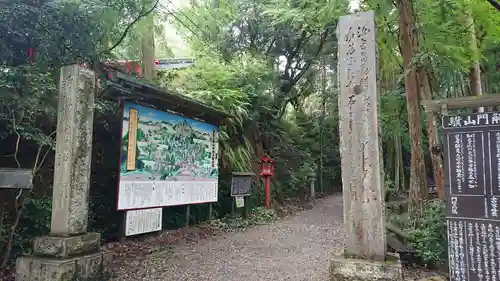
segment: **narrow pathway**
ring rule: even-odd
[[[329,260],[330,253],[341,250],[343,241],[342,208],[342,196],[331,196],[317,201],[313,209],[300,212],[296,215],[269,225],[259,226],[244,232],[232,233],[195,243],[177,247],[167,256],[158,256],[147,261],[141,269],[126,276],[120,276],[115,280],[126,281],[259,281],[279,281],[283,280],[304,281],[327,281]]]

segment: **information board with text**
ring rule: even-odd
[[[210,124],[171,113],[157,110],[132,103],[126,102],[123,107],[123,123],[120,174],[117,210],[123,210],[140,209],[212,202],[216,202],[218,197],[218,176],[219,172],[218,163],[219,154],[218,135],[218,127]]]
[[[447,216],[450,274],[450,281],[489,281],[500,280],[500,220],[498,206],[500,195],[500,113],[475,113],[466,115],[447,116],[443,117],[444,139],[444,150],[447,198]]]

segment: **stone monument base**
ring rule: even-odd
[[[33,255],[40,257],[51,257],[60,259],[96,253],[100,251],[100,240],[101,236],[100,233],[87,233],[79,235],[65,237],[55,236],[48,236],[36,237],[34,243],[34,250]]]
[[[59,259],[43,257],[27,256],[18,258],[16,269],[16,281],[72,281],[76,272],[77,276],[76,280],[85,280],[85,278],[92,280],[93,277],[103,273],[106,261],[106,255],[103,253],[98,253],[77,257],[63,259]]]
[[[398,257],[392,255],[387,258],[387,261],[372,261],[357,259],[345,258],[343,253],[333,254],[330,265],[329,281],[403,281],[401,262]]]
[[[33,256],[26,256],[18,258],[16,269],[16,281],[72,281],[75,276],[77,281],[89,279],[95,281],[98,276],[103,274],[106,266],[110,261],[112,257],[108,254],[100,251],[100,233],[86,233],[81,235],[65,237],[53,236],[35,237]]]

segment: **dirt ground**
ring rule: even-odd
[[[343,246],[342,197],[335,195],[318,200],[311,209],[302,211],[271,224],[254,227],[246,231],[213,235],[204,231],[184,233],[180,231],[168,235],[168,239],[179,238],[174,247],[170,241],[160,243],[150,242],[148,246],[125,247],[121,259],[119,254],[114,264],[115,274],[114,280],[127,281],[231,281],[235,280],[270,281],[292,280],[297,281],[327,281],[330,253],[341,250]],[[419,269],[411,269],[405,271],[405,280],[416,280],[436,274]],[[124,246],[108,245],[116,253],[120,252],[115,248]]]

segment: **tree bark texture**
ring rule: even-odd
[[[433,170],[434,179],[438,198],[444,199],[445,195],[444,188],[444,168],[443,159],[441,156],[440,146],[436,122],[435,116],[431,111],[426,114],[427,125],[427,129],[429,141],[429,148]],[[423,67],[419,69],[418,75],[420,86],[420,96],[422,100],[432,100],[432,93],[428,74]]]
[[[147,22],[147,31],[141,37],[141,46],[142,56],[143,70],[144,78],[149,81],[154,81],[156,78],[156,71],[155,58],[154,25],[154,19],[153,15],[149,15],[143,20]]]
[[[422,143],[422,127],[420,121],[419,88],[417,71],[412,62],[413,57],[418,46],[417,38],[413,21],[413,9],[411,0],[398,0],[400,40],[405,76],[405,88],[407,96],[407,107],[408,113],[409,131],[411,142],[411,166],[409,196],[409,210],[414,220],[418,220],[421,216],[424,202],[428,195],[427,180]]]
[[[465,25],[468,30],[469,47],[471,52],[472,64],[469,70],[469,78],[470,92],[471,96],[481,96],[482,94],[481,72],[480,65],[480,56],[478,48],[474,21],[472,13],[469,7],[467,9],[465,20]],[[484,112],[484,107],[478,108],[478,112]]]

